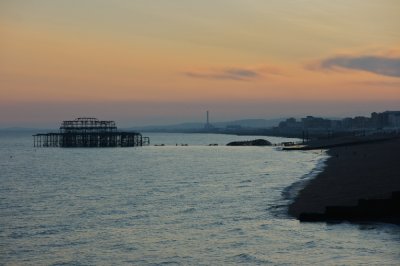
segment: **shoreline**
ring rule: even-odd
[[[353,206],[357,205],[360,199],[385,199],[391,197],[392,192],[400,190],[400,138],[383,141],[363,143],[355,145],[346,145],[333,147],[328,149],[327,153],[330,157],[325,161],[326,165],[323,170],[313,178],[308,181],[289,205],[288,210],[289,215],[293,217],[299,218],[300,214],[307,213],[324,213],[327,206]]]
[[[323,152],[321,156],[318,160],[314,168],[308,173],[300,177],[300,179],[296,181],[282,191],[283,198],[286,200],[294,201],[301,190],[305,188],[309,182],[315,178],[321,173],[323,172],[326,167],[326,163],[330,156],[328,155],[326,150],[323,150]]]

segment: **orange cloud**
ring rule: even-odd
[[[184,75],[189,77],[196,78],[216,80],[226,80],[249,81],[264,78],[264,77],[274,75],[283,75],[281,70],[276,67],[266,66],[262,66],[258,67],[228,67],[216,69],[197,70],[191,71],[187,71],[183,72]]]

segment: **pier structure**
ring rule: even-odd
[[[149,145],[150,141],[148,137],[143,137],[139,132],[126,132],[118,131],[114,121],[101,121],[95,118],[84,117],[73,120],[63,121],[58,133],[51,133],[37,134],[33,135],[34,143],[34,147],[134,147],[138,146]]]

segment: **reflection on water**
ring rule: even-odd
[[[324,154],[309,152],[277,152],[274,147],[227,147],[222,145],[234,140],[243,140],[252,138],[222,135],[176,134],[149,134],[153,143],[167,145],[137,148],[83,149],[33,149],[30,135],[16,136],[0,136],[0,261],[4,263],[31,264],[132,264],[136,265],[163,264],[203,264],[207,265],[244,264],[355,264],[359,263],[378,264],[396,264],[400,258],[399,226],[376,224],[356,225],[303,224],[283,214],[289,198],[282,196],[285,189],[312,170]],[[273,142],[284,141],[278,138],[267,138]],[[178,143],[184,143],[190,146],[174,146]],[[220,146],[205,146],[217,142]]]

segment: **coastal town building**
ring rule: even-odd
[[[388,111],[387,113],[386,111],[388,118],[388,123],[390,127],[399,128],[400,128],[400,111]]]
[[[400,111],[386,111],[381,113],[373,112],[370,117],[358,116],[352,118],[350,117],[339,120],[337,119],[328,119],[319,117],[309,116],[297,120],[294,118],[289,118],[284,121],[280,122],[278,126],[273,128],[273,132],[278,135],[281,134],[289,136],[292,135],[300,135],[306,132],[307,134],[331,136],[333,134],[344,134],[361,132],[364,134],[377,132],[396,131],[400,130]]]

